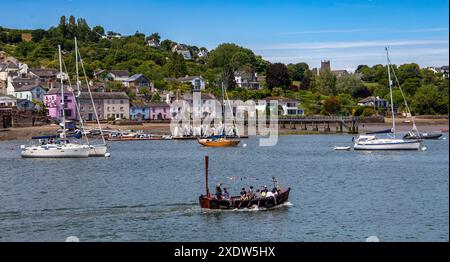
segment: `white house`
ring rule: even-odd
[[[124,83],[129,77],[129,71],[127,70],[109,70],[105,78],[107,80],[117,81],[120,82]]]
[[[15,107],[17,104],[17,99],[15,97],[7,95],[0,95],[0,107]]]
[[[273,97],[269,97],[265,98],[267,105],[270,106],[271,102],[269,101],[274,101],[274,100],[278,102],[279,110],[280,115],[285,116],[304,116],[304,110],[300,108],[299,109],[300,102],[297,100],[283,97],[275,96],[271,96]],[[259,105],[257,106],[258,110],[263,110],[263,108]]]
[[[46,91],[41,85],[25,85],[15,89],[14,96],[18,99],[26,99],[30,101],[37,100],[42,101]]]
[[[185,83],[191,83],[193,88],[193,91],[197,91],[204,90],[205,88],[205,81],[202,76],[186,76],[176,79],[180,82]]]
[[[200,91],[205,89],[205,81],[203,77],[201,76],[184,76],[186,77],[174,78],[164,78],[164,81],[168,82],[170,81],[174,81],[182,83],[190,83],[192,86],[192,90],[195,91]]]
[[[237,71],[234,73],[235,77],[236,86],[240,88],[253,89],[260,89],[260,84],[257,79],[257,75],[258,74],[249,72],[243,71]]]
[[[172,49],[173,52],[177,52],[177,53],[182,55],[185,61],[186,60],[192,60],[192,55],[187,46],[183,44],[176,44]]]
[[[372,107],[376,108],[387,109],[389,105],[388,101],[379,97],[370,96],[359,101],[358,100],[358,104],[359,106]]]

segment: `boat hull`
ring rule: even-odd
[[[441,134],[422,134],[418,135],[420,136],[407,134],[402,138],[407,139],[411,139],[415,140],[420,139],[438,139],[443,135]]]
[[[102,157],[106,155],[107,151],[107,146],[105,145],[90,145],[89,153],[89,157]]]
[[[86,146],[84,147],[56,147],[52,148],[48,147],[47,149],[44,147],[32,147],[26,148],[22,150],[21,155],[24,158],[85,158],[89,156],[90,148]]]
[[[254,207],[263,208],[272,208],[280,205],[287,202],[290,192],[290,188],[288,188],[283,190],[278,194],[274,197],[270,197],[266,198],[265,197],[248,200],[241,200],[240,197],[232,197],[231,200],[218,200],[213,197],[209,197],[202,195],[199,198],[199,204],[201,208],[219,210],[245,209],[254,208]]]
[[[354,148],[354,150],[418,150],[420,147],[420,141],[402,141],[404,142],[386,143],[355,143]]]
[[[238,140],[220,139],[216,140],[204,139],[198,139],[198,143],[204,146],[209,147],[232,147],[236,146],[241,142]]]

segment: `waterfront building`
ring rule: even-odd
[[[35,85],[25,85],[15,88],[14,95],[17,99],[26,99],[30,101],[36,100],[41,101],[43,101],[46,90],[39,84]]]
[[[72,120],[77,119],[77,108],[75,96],[71,87],[67,87],[65,86],[62,94],[60,87],[54,87],[49,90],[44,96],[43,102],[47,110],[47,115],[53,119],[62,120],[62,109],[61,105],[62,97],[64,94],[64,110],[65,116],[67,120]]]
[[[6,95],[0,95],[0,107],[15,107],[17,104],[17,100],[14,96]]]
[[[368,97],[358,101],[358,105],[361,106],[368,107],[372,107],[378,109],[387,109],[389,105],[388,101],[379,97],[369,96],[371,97]]]
[[[95,105],[99,120],[118,119],[129,119],[130,113],[129,98],[125,92],[92,92],[92,96]],[[95,113],[94,109],[92,105],[90,94],[87,92],[81,92],[78,98],[80,105],[80,113],[82,118],[87,121],[91,121],[95,120]]]
[[[138,101],[130,103],[130,119],[132,120],[136,120],[140,121],[142,120],[146,120],[150,119],[150,108],[148,104],[144,102]]]
[[[170,105],[164,102],[152,102],[148,103],[150,120],[151,119],[154,120],[162,120],[171,119]]]
[[[298,100],[277,96],[271,96],[273,97],[269,97],[265,98],[266,101],[268,105],[270,105],[270,101],[276,100],[278,102],[279,110],[279,114],[283,116],[304,116],[304,110],[300,108],[300,103]],[[259,110],[263,110],[263,108],[258,108]]]

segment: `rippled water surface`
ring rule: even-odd
[[[424,142],[428,150],[420,152],[376,152],[332,151],[334,145],[351,145],[351,136],[312,136],[281,136],[276,147],[258,147],[258,138],[244,139],[238,148],[203,148],[195,141],[150,141],[110,143],[111,158],[68,159],[62,160],[20,159],[20,142],[0,142],[0,241],[64,241],[67,236],[76,236],[82,241],[364,241],[368,236],[375,235],[382,241],[449,241],[449,215],[449,153],[447,133],[444,140]],[[282,185],[292,187],[289,204],[272,210],[219,211],[203,211],[197,205],[198,196],[204,192],[204,159],[205,154],[210,156],[210,188],[220,181],[235,194],[244,186],[271,185],[271,177],[275,175]]]

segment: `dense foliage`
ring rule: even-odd
[[[138,32],[129,36],[122,36],[118,33],[106,30],[100,25],[90,27],[85,19],[62,16],[57,26],[48,29],[26,30],[7,29],[0,27],[0,49],[14,56],[31,67],[49,67],[58,68],[57,45],[62,45],[64,60],[70,75],[74,74],[75,62],[73,37],[77,37],[81,55],[88,75],[92,78],[94,70],[103,69],[127,69],[132,74],[141,73],[150,78],[157,89],[189,91],[190,85],[171,81],[164,81],[164,77],[181,77],[187,75],[201,75],[206,79],[207,92],[220,95],[221,83],[228,89],[230,98],[249,99],[260,99],[270,96],[283,96],[298,99],[307,114],[374,114],[383,113],[383,109],[376,111],[358,107],[357,103],[360,99],[371,96],[389,99],[388,76],[387,67],[383,65],[359,65],[355,73],[338,77],[330,71],[325,71],[315,75],[306,63],[300,63],[286,65],[279,63],[272,64],[255,54],[249,49],[230,43],[224,43],[209,51],[203,47],[183,45],[192,55],[192,60],[185,60],[182,55],[172,51],[180,44],[168,39],[162,40],[158,32],[147,36]],[[421,67],[415,63],[393,66],[393,81],[397,80],[405,94],[407,101],[414,114],[449,114],[448,90],[449,81],[441,75]],[[265,81],[261,82],[263,90],[249,90],[237,87],[234,78],[236,72],[243,72],[265,76]],[[405,107],[402,95],[396,85],[393,94],[395,104],[402,111]],[[110,90],[127,90],[121,84],[108,82],[106,88]],[[158,100],[157,96],[141,90],[149,100]],[[208,56],[199,55],[203,52]]]

